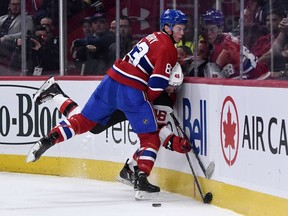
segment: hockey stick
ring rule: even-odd
[[[205,203],[210,203],[212,201],[213,197],[212,193],[209,192],[204,195],[197,177],[193,167],[192,164],[190,157],[188,153],[185,153],[188,163],[193,175],[194,179],[195,182],[201,197],[202,201]],[[178,135],[184,137],[188,141],[189,141],[186,137],[179,123],[173,113],[171,113],[171,115],[172,117],[177,130]],[[190,144],[191,146],[191,143]]]
[[[180,130],[184,138],[189,142],[192,147],[192,150],[198,163],[206,178],[209,179],[213,173],[215,168],[215,164],[214,162],[210,162],[210,163],[207,168],[207,169],[205,168],[198,155],[194,150],[194,149],[190,141],[190,140],[187,135],[182,128],[178,120],[173,113],[170,113],[171,116],[175,124],[176,128]]]
[[[204,195],[198,180],[196,174],[194,170],[189,156],[187,152],[185,155],[186,155],[187,160],[192,172],[194,179],[195,182],[201,197],[203,202],[206,203],[210,203],[212,201],[213,197],[212,193],[210,192],[209,192]]]

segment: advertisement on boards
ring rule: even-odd
[[[40,105],[34,104],[33,96],[38,89],[43,83],[43,81],[1,81],[0,86],[1,92],[5,92],[0,99],[0,150],[2,154],[19,154],[26,155],[33,144],[48,133],[50,130],[66,117],[58,111],[56,101],[48,101]],[[55,146],[45,153],[46,156],[57,156],[104,160],[119,161],[123,161],[134,152],[138,142],[138,138],[132,130],[128,121],[124,121],[96,135],[89,132],[82,134]],[[80,81],[57,81],[66,94],[70,96],[82,108],[92,92],[100,81],[91,80],[84,83]],[[81,92],[76,90],[81,88]]]
[[[286,198],[288,198],[288,193],[286,189],[288,178],[288,170],[287,166],[288,158],[288,142],[287,129],[288,114],[286,110],[288,109],[288,103],[283,102],[280,98],[285,98],[287,94],[287,89],[257,87],[221,86],[202,84],[193,84],[186,88],[182,88],[180,95],[184,95],[177,103],[177,109],[186,133],[190,136],[190,140],[194,147],[199,153],[199,157],[206,161],[215,161],[216,167],[212,179],[222,181],[243,187],[248,188]]]

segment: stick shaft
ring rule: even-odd
[[[200,167],[206,178],[207,178],[206,171],[206,169],[203,164],[198,155],[195,151],[191,143],[189,138],[180,125],[180,124],[178,120],[172,112],[171,114],[170,114],[176,126],[180,131],[181,129],[181,132],[186,140],[189,142],[192,147],[192,152],[193,152],[198,163]]]

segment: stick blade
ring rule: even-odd
[[[206,170],[205,175],[207,179],[210,179],[214,171],[215,167],[215,163],[214,162],[210,162],[210,163]]]

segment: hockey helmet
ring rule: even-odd
[[[184,75],[182,71],[181,65],[177,62],[176,63],[176,64],[172,69],[169,80],[169,85],[176,87],[180,86],[183,83]]]
[[[187,24],[188,20],[187,21],[187,17],[182,11],[178,10],[170,9],[166,9],[162,14],[160,18],[160,25],[161,29],[164,29],[164,26],[167,25],[168,25],[171,30],[175,24]]]
[[[216,25],[222,27],[224,26],[224,17],[221,11],[213,9],[209,10],[208,10],[203,14],[201,16],[201,21],[202,25]]]

